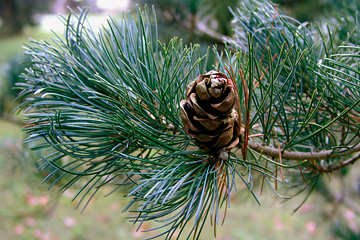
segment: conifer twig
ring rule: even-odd
[[[22,120],[17,118],[12,115],[5,113],[1,113],[0,115],[0,119],[16,124],[20,126],[24,126],[26,122]]]
[[[282,151],[281,154],[282,159],[295,160],[313,160],[317,161],[322,160],[336,158],[341,156],[345,156],[360,151],[360,144],[341,149],[342,151],[336,152],[335,154],[333,150],[322,151],[320,152],[301,152],[293,151],[295,152],[289,151]],[[248,146],[252,149],[259,153],[261,153],[267,156],[274,157],[279,157],[280,154],[277,148],[273,147],[265,146],[261,144],[248,141]],[[355,159],[347,163],[346,165],[355,162],[358,158]]]

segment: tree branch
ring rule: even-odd
[[[211,38],[216,40],[220,42],[233,42],[234,40],[230,37],[226,35],[221,34],[210,28],[202,21],[198,21],[196,24],[196,27],[199,32],[204,35]]]
[[[281,154],[282,159],[295,160],[314,160],[316,161],[328,159],[344,156],[360,151],[360,144],[354,145],[349,148],[343,148],[344,151],[340,153],[334,153],[333,150],[329,150],[320,152],[300,152],[282,151]],[[252,149],[259,153],[261,153],[267,156],[274,157],[279,157],[280,153],[278,149],[260,144],[248,141],[248,146]],[[339,164],[339,169],[354,162],[360,158],[360,156],[358,156],[345,162],[343,162],[341,166]]]
[[[333,166],[330,166],[326,168],[318,168],[317,170],[318,172],[327,173],[333,172],[333,171],[341,169],[351,164],[354,164],[359,158],[360,160],[360,154],[358,154],[358,155],[352,158],[345,161],[340,162],[338,165],[331,167]]]
[[[10,115],[6,113],[0,113],[0,119],[16,124],[20,126],[22,126],[26,125],[26,122],[17,118],[12,115]]]

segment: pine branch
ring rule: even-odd
[[[0,119],[11,122],[11,123],[15,123],[15,124],[20,126],[24,126],[26,122],[15,117],[15,116],[5,113],[1,113],[0,118]]]
[[[196,27],[199,32],[204,35],[210,38],[214,39],[219,42],[231,42],[233,41],[231,37],[226,35],[224,35],[215,31],[207,26],[205,22],[201,21],[197,21]]]
[[[316,169],[320,173],[330,173],[337,170],[340,170],[348,166],[353,164],[360,159],[360,154],[358,154],[358,155],[351,158],[345,161],[340,161],[337,165],[333,166],[325,167]]]
[[[235,73],[243,66],[244,77],[247,81],[246,85],[239,83],[239,89],[248,89],[248,95],[252,95],[253,111],[243,104],[243,116],[251,115],[249,127],[258,126],[249,130],[256,134],[262,134],[260,140],[266,146],[275,145],[272,141],[285,143],[280,148],[294,152],[308,152],[307,146],[312,146],[316,152],[329,151],[356,146],[359,140],[358,136],[359,128],[357,118],[359,114],[359,97],[358,72],[350,63],[356,62],[355,57],[360,56],[356,46],[346,46],[336,47],[331,40],[333,36],[325,37],[321,31],[317,33],[302,25],[295,20],[283,15],[277,8],[277,6],[270,3],[244,1],[243,8],[233,12],[236,22],[236,34],[237,42],[229,42],[246,53],[247,59],[243,60],[236,57],[227,57]],[[248,37],[244,32],[250,32],[253,36],[247,40],[247,47],[242,44]],[[341,131],[342,136],[341,141],[336,137]],[[320,38],[320,44],[313,39]],[[241,79],[238,73],[234,78]]]
[[[281,156],[283,159],[299,161],[307,160],[310,161],[317,161],[334,158],[343,157],[360,151],[360,145],[350,146],[345,148],[335,149],[339,151],[334,153],[334,150],[323,151],[319,152],[294,152],[283,150],[279,152],[279,149],[274,147],[265,146],[261,144],[250,141],[248,143],[249,147],[259,153],[271,157],[277,158]],[[358,156],[341,163],[342,164],[331,170],[337,170],[342,167],[346,166],[353,163],[359,159],[359,156]]]
[[[289,168],[302,170],[309,161],[305,161],[292,165],[283,164],[282,159],[318,161],[326,158],[329,169],[339,169],[357,161],[358,157],[350,159],[350,154],[360,151],[359,137],[360,97],[358,61],[360,47],[349,44],[338,47],[333,44],[331,36],[325,37],[320,30],[315,36],[311,28],[285,16],[272,3],[252,2],[244,0],[243,10],[232,11],[236,20],[235,37],[229,44],[237,50],[233,54],[227,46],[221,54],[214,48],[217,65],[206,70],[207,57],[201,54],[198,45],[184,46],[181,40],[174,38],[166,44],[159,42],[155,14],[150,14],[148,9],[137,9],[137,16],[125,15],[120,23],[109,20],[108,25],[96,33],[86,22],[87,9],[62,20],[65,27],[64,37],[55,36],[53,43],[33,40],[27,47],[27,53],[33,59],[22,83],[17,84],[22,89],[19,98],[26,100],[20,106],[28,123],[24,128],[29,135],[27,141],[38,143],[33,150],[51,150],[43,158],[42,168],[55,168],[44,180],[55,184],[66,176],[72,177],[60,191],[64,191],[79,181],[85,181],[75,196],[87,205],[86,196],[92,197],[102,186],[111,183],[119,186],[128,185],[132,188],[127,196],[133,198],[126,211],[132,206],[138,207],[132,220],[140,225],[147,220],[163,222],[161,235],[170,240],[177,231],[184,232],[187,225],[191,228],[187,234],[199,238],[206,219],[210,218],[216,228],[222,206],[228,207],[230,193],[239,178],[253,196],[254,173],[260,174],[277,195],[286,198],[277,192],[277,182],[282,182],[282,168]],[[193,127],[188,121],[186,130],[180,118],[180,104],[185,99],[187,107],[185,112],[198,122]],[[238,155],[238,151],[230,152],[240,140],[242,159]],[[262,156],[280,158],[279,162]],[[210,69],[222,72],[206,74]],[[209,133],[216,133],[216,138],[212,139]],[[245,130],[239,135],[240,125]],[[223,146],[222,139],[230,140]],[[191,138],[197,134],[197,142]],[[253,142],[249,137],[257,137]]]

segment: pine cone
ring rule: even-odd
[[[181,101],[181,116],[183,123],[185,132],[192,138],[193,138],[199,147],[211,153],[216,154],[220,151],[229,150],[236,146],[239,142],[240,126],[238,120],[238,114],[234,107],[235,104],[236,94],[233,81],[224,74],[213,70],[203,75],[200,75],[197,79],[189,84],[187,88],[187,95],[186,99]]]

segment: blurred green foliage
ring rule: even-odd
[[[29,56],[25,55],[20,55],[15,58],[10,61],[9,60],[7,73],[4,79],[7,79],[7,83],[5,87],[5,88],[2,89],[3,93],[3,95],[8,96],[13,99],[17,97],[19,90],[15,88],[15,84],[20,81],[21,81],[21,73],[25,73],[25,69],[27,65],[27,64],[30,60]]]
[[[352,0],[345,0],[347,1],[339,0],[330,0],[332,8],[328,11],[330,15],[335,15],[335,18],[328,22],[333,25],[334,30],[339,32],[338,36],[340,41],[345,41],[349,36],[349,34],[352,30],[350,26],[354,24],[355,22],[359,22],[360,18],[358,14],[360,11],[360,1]],[[348,40],[354,44],[359,44],[360,40],[359,32],[353,36]]]
[[[173,1],[161,0],[136,0],[135,2],[140,5],[147,4],[156,6],[159,28],[165,31],[161,31],[163,41],[167,41],[174,36],[181,36],[186,43],[202,42],[213,43],[223,43],[215,39],[208,35],[199,32],[197,25],[200,20],[205,23],[212,29],[223,35],[231,35],[231,21],[233,17],[228,8],[234,8],[239,5],[240,0],[225,0],[221,1],[215,0],[177,0]]]
[[[280,9],[282,9],[285,13],[290,15],[301,22],[318,20],[317,19],[318,17],[325,13],[325,9],[329,9],[329,1],[325,0],[276,0],[272,1],[279,4]]]

